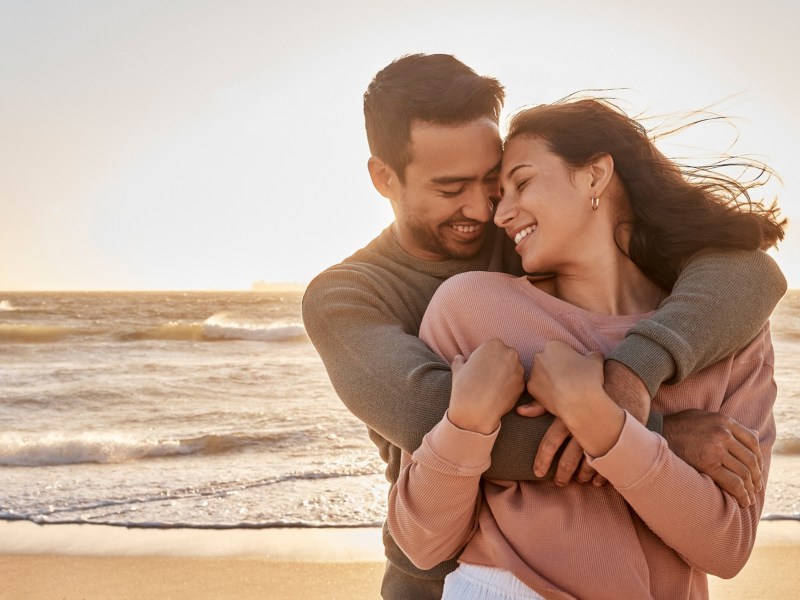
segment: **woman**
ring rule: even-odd
[[[704,179],[688,178],[653,146],[644,129],[615,108],[599,100],[573,100],[525,110],[512,118],[500,173],[503,195],[494,219],[515,241],[526,271],[554,273],[549,279],[532,280],[495,273],[466,273],[441,285],[428,310],[419,335],[453,365],[454,381],[449,411],[411,458],[405,455],[400,479],[390,495],[389,526],[394,539],[416,564],[425,569],[461,552],[459,568],[446,579],[444,598],[707,598],[706,572],[730,578],[742,568],[752,548],[764,498],[763,488],[746,508],[671,453],[665,441],[625,413],[602,390],[602,355],[611,351],[634,323],[652,313],[672,286],[685,259],[706,247],[765,248],[782,239],[784,221],[777,221],[777,210],[749,200],[746,188],[718,174]],[[546,409],[563,420],[593,466],[612,485],[596,486],[481,480],[502,416],[514,406],[529,375],[528,390]],[[766,477],[775,430],[771,411],[776,392],[769,330],[767,326],[746,348],[674,386],[661,386],[652,408],[666,414],[692,408],[725,413],[758,432]]]

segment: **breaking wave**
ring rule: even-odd
[[[307,340],[307,336],[303,325],[299,323],[273,323],[265,324],[242,322],[232,320],[223,315],[216,315],[200,323],[189,323],[171,322],[155,327],[123,334],[119,337],[126,341],[155,340],[184,341],[223,341],[240,340],[270,342],[286,342]]]
[[[280,435],[255,436],[242,434],[206,435],[194,438],[161,440],[142,440],[128,436],[109,434],[73,434],[49,433],[41,435],[0,434],[0,466],[21,466],[34,467],[89,463],[109,464],[168,457],[196,455],[216,455],[239,451],[256,445],[280,443]]]
[[[0,342],[25,343],[48,343],[60,341],[70,337],[84,335],[92,335],[98,333],[93,331],[81,328],[58,326],[15,324],[0,324]]]

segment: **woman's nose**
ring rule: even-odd
[[[513,220],[517,213],[515,204],[508,195],[504,195],[500,200],[495,209],[494,217],[494,221],[497,226],[501,228],[504,228]]]

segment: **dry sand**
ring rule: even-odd
[[[215,531],[207,530],[149,530],[94,526],[39,526],[26,522],[0,522],[0,597],[4,600],[129,600],[148,599],[171,600],[265,600],[324,600],[332,599],[365,600],[378,598],[383,565],[380,529],[283,529]],[[727,581],[711,578],[711,598],[730,600],[768,598],[772,600],[795,599],[800,588],[800,521],[761,522],[756,548],[747,566],[735,579]]]

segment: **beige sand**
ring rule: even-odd
[[[274,529],[254,531],[138,530],[93,526],[39,526],[21,522],[0,524],[0,598],[7,600],[113,600],[155,599],[172,600],[231,600],[268,599],[277,600],[378,599],[383,566],[379,529],[331,530]],[[712,578],[712,598],[731,600],[765,598],[777,600],[795,598],[800,587],[800,522],[762,522],[754,555],[741,574],[729,582]]]

